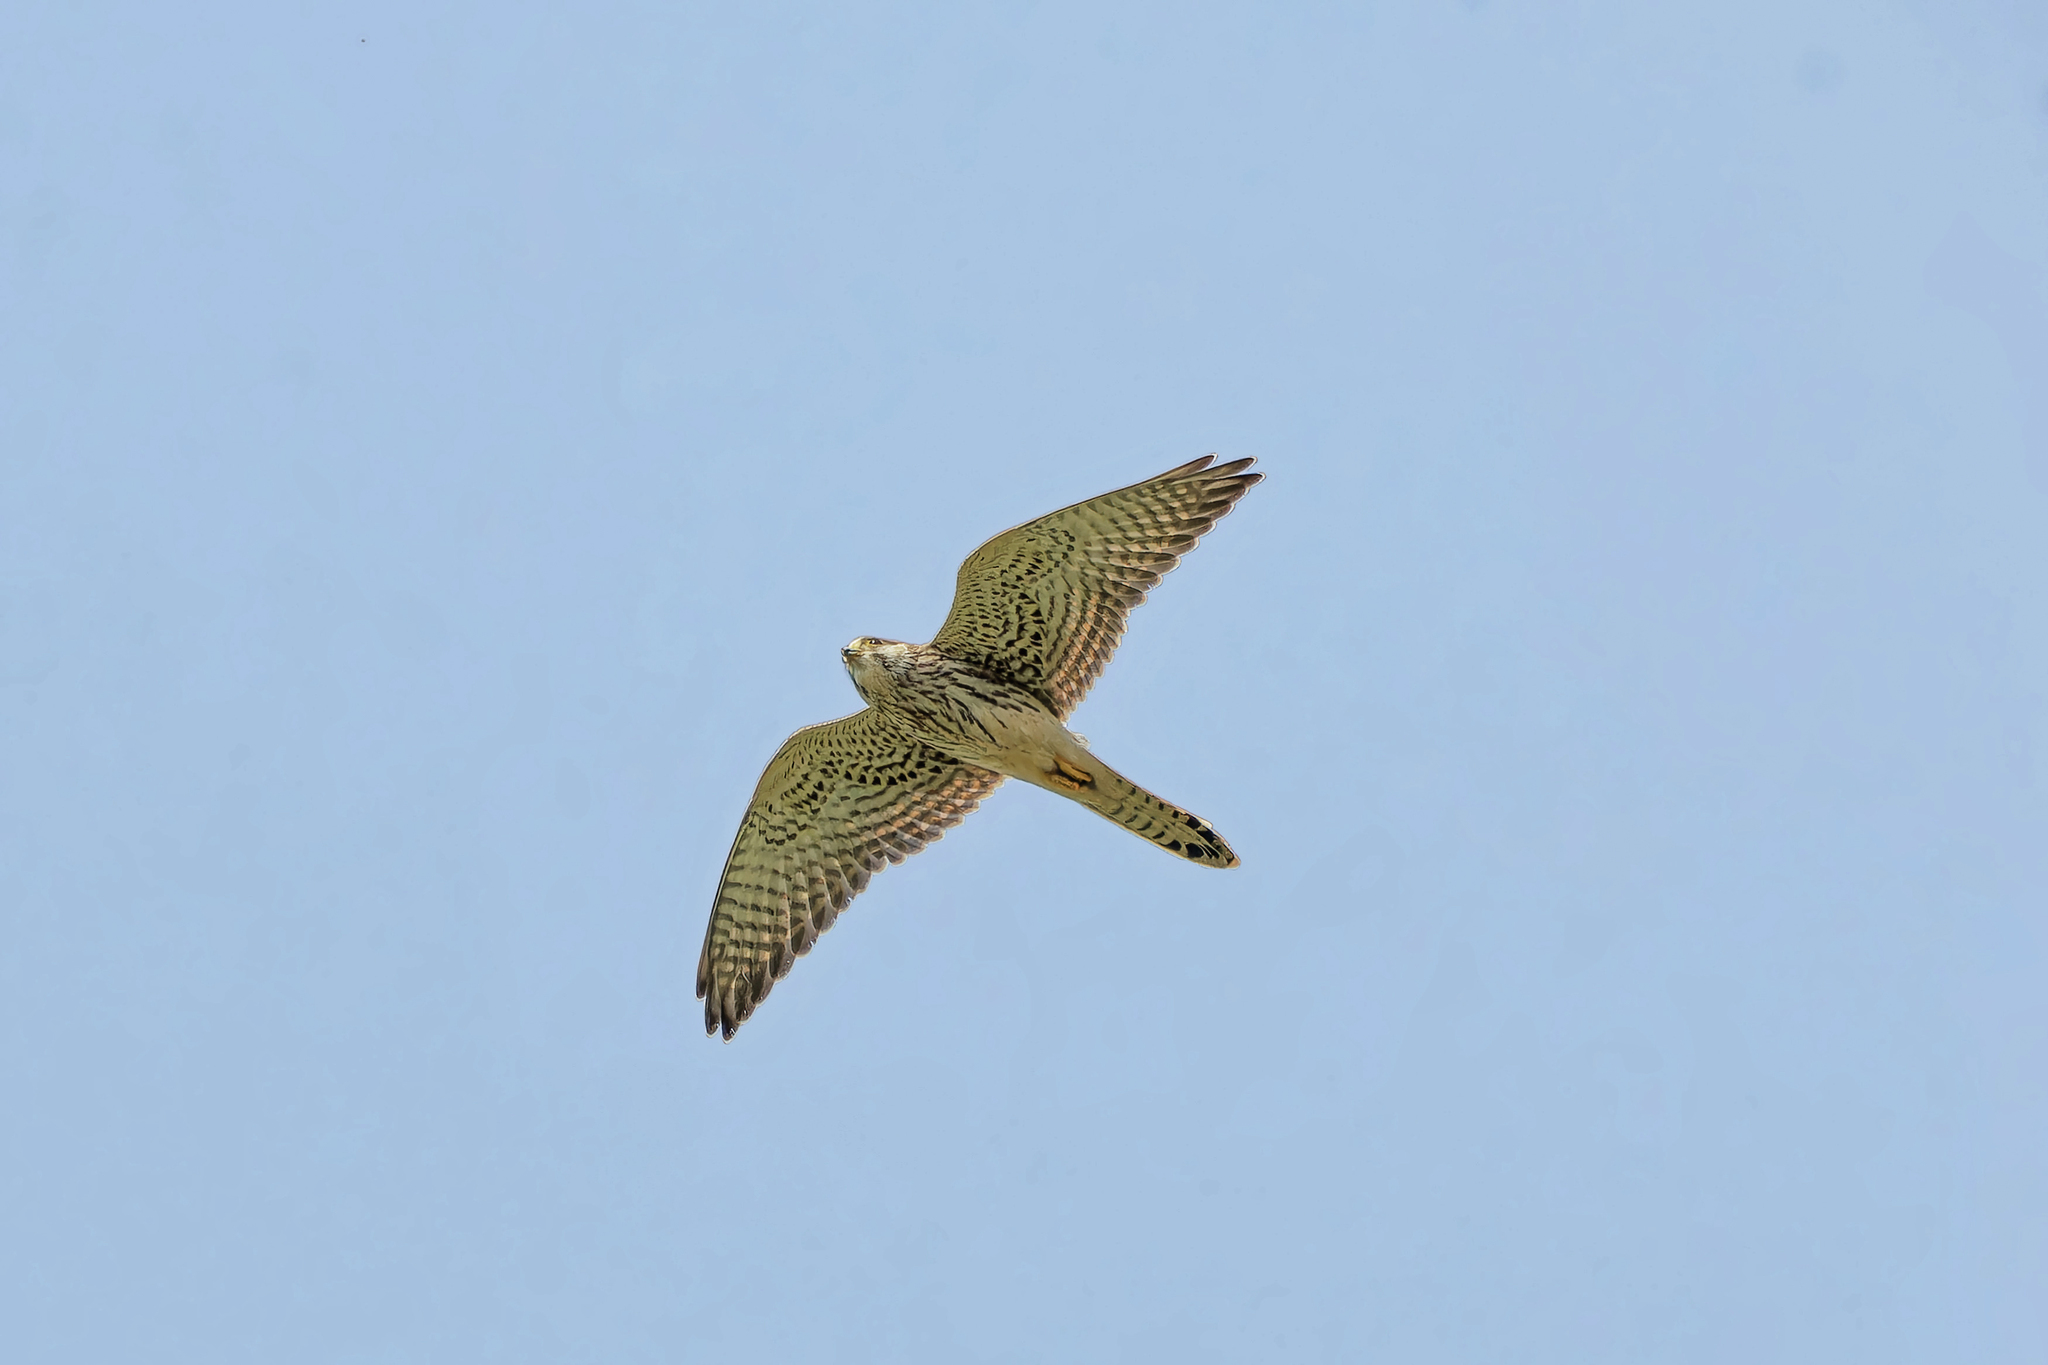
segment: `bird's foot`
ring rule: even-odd
[[[1063,790],[1077,792],[1094,786],[1094,779],[1091,773],[1074,765],[1059,757],[1054,757],[1055,769],[1050,775],[1052,781]]]

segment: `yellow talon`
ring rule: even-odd
[[[1094,779],[1092,774],[1056,756],[1055,761],[1055,772],[1051,774],[1053,781],[1063,789],[1073,791],[1078,791],[1094,786]]]

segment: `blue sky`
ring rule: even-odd
[[[745,6],[118,6],[27,2],[0,18],[0,1340],[35,1361],[2038,1361],[2048,1349],[2048,533],[2048,17],[2010,3]],[[1074,725],[1120,770],[1215,822],[1245,862],[1229,874],[1184,865],[1052,795],[1011,784],[934,849],[882,876],[729,1046],[703,1039],[691,976],[718,867],[758,771],[787,732],[857,705],[835,651],[856,634],[928,639],[965,553],[998,529],[1208,452],[1257,457],[1269,477],[1159,589]]]

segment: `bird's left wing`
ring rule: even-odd
[[[1002,775],[949,758],[904,733],[872,709],[799,731],[775,754],[755,790],[724,869],[707,930],[695,990],[704,1001],[706,1030],[728,1038],[864,887],[873,873],[918,851],[969,813],[1003,781]]]
[[[1095,681],[1123,635],[1128,614],[1262,475],[1248,472],[1249,457],[1212,467],[1212,454],[1145,481],[1051,513],[995,537],[976,550],[959,570],[953,606],[931,645],[947,654],[972,661],[1010,682],[1032,689],[1064,721]]]

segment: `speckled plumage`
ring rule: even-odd
[[[862,638],[842,654],[867,707],[854,715],[800,730],[781,747],[760,780],[729,854],[711,914],[696,979],[708,1031],[731,1035],[876,872],[937,840],[1010,775],[1069,797],[1179,856],[1208,866],[1234,867],[1238,859],[1208,824],[1131,783],[1092,755],[1062,724],[1101,672],[1123,635],[1127,614],[1261,476],[1243,459],[1212,468],[1213,455],[1013,528],[984,544],[962,565],[950,614],[929,646]]]

